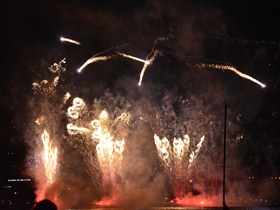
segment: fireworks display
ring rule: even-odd
[[[131,148],[131,144],[126,141],[135,141],[133,136],[137,135],[135,128],[140,126],[144,123],[149,124],[154,134],[154,151],[157,151],[159,163],[165,169],[161,172],[166,174],[172,195],[174,196],[177,203],[194,202],[188,194],[192,194],[195,189],[192,177],[197,160],[204,142],[209,141],[205,135],[209,130],[203,128],[208,123],[200,120],[202,127],[193,132],[197,132],[202,133],[200,137],[192,135],[193,138],[200,138],[193,141],[187,132],[190,128],[186,125],[186,121],[174,113],[181,109],[183,113],[186,112],[186,100],[181,98],[177,103],[179,107],[175,110],[169,98],[171,96],[167,95],[163,102],[166,106],[163,110],[151,101],[145,99],[149,105],[140,109],[130,103],[137,103],[137,101],[133,102],[131,96],[124,97],[120,92],[115,97],[109,92],[99,99],[95,99],[92,106],[87,105],[85,101],[79,97],[74,97],[70,106],[68,101],[72,98],[71,93],[67,89],[63,91],[59,90],[59,81],[66,72],[66,60],[64,59],[58,63],[53,64],[49,69],[53,76],[40,82],[33,82],[33,88],[34,94],[44,98],[46,97],[59,102],[59,104],[48,103],[47,110],[53,110],[58,107],[56,111],[63,110],[67,107],[65,116],[60,118],[67,118],[68,122],[62,130],[67,130],[68,135],[67,140],[69,144],[78,147],[78,151],[83,151],[84,163],[86,166],[86,170],[92,182],[101,181],[93,184],[94,188],[99,191],[99,195],[95,204],[100,205],[106,203],[113,205],[121,205],[123,201],[119,194],[125,193],[127,178],[126,171],[131,169],[124,162],[128,161],[125,156],[129,154],[129,144]],[[43,113],[36,121],[36,124],[44,129],[42,136],[42,146],[38,146],[35,150],[41,148],[43,155],[41,168],[37,168],[45,177],[39,181],[37,193],[37,199],[41,199],[49,196],[56,200],[59,192],[52,193],[53,186],[58,181],[59,173],[63,173],[57,167],[65,162],[62,157],[57,157],[64,152],[57,153],[60,149],[52,145],[56,144],[60,144],[58,138],[54,143],[50,138],[46,129],[57,123],[48,121],[50,117],[46,117],[47,113]],[[88,64],[113,58],[117,55],[144,63],[138,84],[141,85],[144,73],[148,65],[152,65],[157,55],[163,55],[163,52],[154,49],[145,60],[126,54],[118,52],[115,54],[105,56],[98,53],[87,61],[79,68],[78,72],[81,72]],[[213,205],[218,201],[217,200],[209,202]],[[210,67],[199,64],[199,67]],[[211,196],[218,196],[210,192]],[[58,133],[54,136],[61,136]],[[47,81],[52,79],[52,83]],[[215,68],[220,67],[216,64]],[[58,95],[62,98],[57,99]],[[170,132],[171,127],[174,131]]]
[[[68,123],[58,131],[67,130],[68,136],[62,138],[78,152],[82,152],[83,160],[86,168],[82,169],[86,171],[92,183],[92,187],[98,191],[96,201],[92,205],[126,205],[126,199],[119,195],[129,193],[126,186],[129,179],[127,173],[132,170],[127,162],[132,158],[130,152],[132,145],[137,145],[139,132],[137,128],[142,127],[143,123],[150,126],[155,143],[149,148],[157,152],[158,164],[163,170],[159,172],[152,172],[153,176],[159,173],[165,173],[170,192],[175,198],[171,201],[183,205],[217,205],[219,191],[218,186],[210,187],[203,191],[204,196],[195,196],[201,183],[193,178],[194,174],[201,172],[199,159],[204,158],[199,154],[205,145],[209,145],[213,138],[208,134],[213,132],[220,123],[212,123],[215,115],[204,118],[201,110],[196,117],[191,115],[190,109],[194,112],[202,108],[197,104],[195,108],[189,105],[196,101],[190,102],[192,96],[183,95],[176,99],[172,99],[170,93],[166,94],[161,103],[156,103],[146,97],[140,99],[145,99],[145,107],[137,105],[139,100],[132,97],[131,93],[127,94],[113,91],[106,92],[99,98],[92,99],[92,105],[88,104],[80,97],[73,97],[71,91],[58,84],[66,72],[66,58],[58,63],[54,63],[49,69],[52,76],[39,82],[33,82],[33,88],[34,94],[52,101],[57,101],[58,103],[48,103],[47,112],[37,117],[36,124],[44,130],[42,136],[42,146],[37,147],[43,155],[41,160],[42,164],[37,168],[44,177],[38,181],[37,200],[47,197],[57,200],[60,192],[52,192],[59,179],[59,174],[64,173],[57,167],[68,161],[63,159],[61,149],[52,146],[61,144],[59,139],[62,134],[56,133],[56,141],[51,140],[46,129],[50,129],[58,122],[50,122],[50,117],[46,116],[56,112],[65,112],[64,116],[58,117],[61,119],[66,118]],[[146,68],[152,65],[157,56],[166,57],[163,50],[152,50],[144,61],[137,57],[116,51],[109,55],[103,55],[112,49],[102,52],[96,54],[86,61],[77,71],[81,72],[89,64],[100,61],[105,61],[119,56],[144,63],[138,84],[141,85]],[[252,77],[242,73],[232,67],[215,64],[206,64],[196,63],[193,68],[214,68],[222,70],[230,70],[243,77],[264,87],[264,85]],[[137,87],[132,91],[137,94]],[[160,97],[157,92],[153,97]],[[192,117],[189,119],[184,117],[188,115]],[[166,87],[161,87],[162,91]]]
[[[268,189],[275,185],[264,181],[270,173],[275,181],[279,171],[279,134],[278,130],[279,114],[279,45],[276,41],[247,39],[248,34],[238,37],[238,32],[228,26],[234,18],[237,7],[207,3],[201,7],[193,3],[181,1],[168,4],[157,1],[139,1],[135,5],[114,3],[108,5],[101,2],[55,2],[51,4],[37,3],[30,8],[16,10],[21,15],[10,18],[19,29],[3,25],[16,35],[19,30],[21,35],[15,39],[9,38],[13,46],[7,48],[5,58],[10,65],[3,64],[2,69],[13,69],[5,75],[14,79],[2,85],[10,90],[1,99],[12,109],[12,115],[18,115],[13,132],[22,134],[26,147],[23,173],[34,182],[35,201],[49,199],[55,202],[60,209],[89,209],[104,206],[131,208],[142,208],[160,206],[222,206],[224,137],[227,142],[226,201],[237,206],[246,195],[259,199],[262,192],[275,200]],[[226,123],[224,112],[225,104],[228,108]],[[58,38],[59,33],[71,38],[62,37]],[[38,4],[44,7],[35,11]],[[22,132],[16,131],[18,125]]]

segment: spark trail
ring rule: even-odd
[[[106,61],[106,60],[114,58],[116,56],[111,55],[113,56],[106,56],[92,57],[85,62],[77,71],[80,73],[86,66],[92,63],[100,61]]]
[[[199,68],[211,68],[223,70],[228,70],[232,71],[241,77],[251,81],[259,85],[264,88],[265,86],[265,84],[264,84],[250,76],[239,71],[234,67],[233,66],[217,64],[210,64],[202,63],[198,64],[192,65]],[[188,63],[187,65],[189,65]]]
[[[143,79],[143,77],[145,72],[149,64],[150,65],[151,65],[158,54],[159,55],[161,52],[158,50],[154,50],[146,57],[150,57],[151,58],[147,59],[146,58],[147,62],[145,62],[140,74],[140,78],[138,84],[140,87]]]
[[[134,60],[145,63],[145,64],[149,65],[151,63],[147,60],[144,60],[137,57],[136,57],[126,54],[119,52],[116,53],[124,57],[129,58],[133,60]]]
[[[67,42],[78,45],[80,45],[82,44],[78,41],[67,38],[62,37],[59,39],[63,42]]]

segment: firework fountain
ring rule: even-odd
[[[206,154],[206,147],[211,146],[214,150],[213,133],[219,133],[220,125],[217,120],[221,113],[207,113],[207,108],[203,103],[212,99],[197,100],[191,93],[179,95],[174,89],[171,91],[162,86],[157,86],[147,83],[145,87],[136,87],[131,83],[135,80],[126,81],[122,79],[116,82],[116,90],[105,90],[102,96],[92,99],[84,99],[78,95],[77,91],[73,94],[73,88],[68,85],[59,85],[66,72],[66,58],[49,67],[50,75],[48,79],[33,83],[33,89],[36,100],[40,105],[35,111],[35,128],[33,124],[36,143],[32,147],[31,153],[35,163],[30,167],[30,171],[36,180],[36,201],[46,198],[54,200],[60,207],[83,206],[79,203],[91,201],[95,205],[137,206],[146,205],[158,205],[162,202],[165,192],[169,192],[171,201],[184,205],[217,205],[221,180],[215,174],[208,178],[205,172],[205,168],[214,171],[215,167]],[[119,56],[144,63],[138,84],[140,86],[142,82],[145,70],[152,64],[157,56],[163,57],[163,51],[153,49],[145,60],[140,58],[117,51],[107,56],[108,50],[93,56],[78,69],[79,73],[90,64],[99,61],[111,60]],[[215,68],[225,70],[219,65],[204,66],[197,64],[199,68]],[[242,73],[242,77],[246,78],[263,86],[263,84]],[[78,41],[64,38],[61,40],[80,45]],[[226,68],[240,74],[240,72],[230,67]],[[211,183],[215,182],[214,187],[205,187]],[[213,160],[219,160],[219,155],[217,155]],[[144,91],[138,88],[145,88]]]

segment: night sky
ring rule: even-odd
[[[230,124],[228,138],[233,169],[238,178],[243,179],[237,171],[244,170],[244,176],[269,177],[280,177],[280,42],[280,3],[276,1],[241,1],[237,0],[227,1],[189,1],[185,0],[165,1],[148,0],[130,1],[81,1],[77,0],[45,1],[25,1],[10,0],[0,2],[1,44],[1,69],[0,73],[1,99],[1,136],[0,140],[1,156],[1,177],[22,176],[26,154],[31,146],[28,139],[32,129],[30,125],[35,115],[32,111],[35,102],[31,83],[48,77],[48,67],[66,57],[67,61],[67,74],[62,83],[74,93],[88,99],[88,101],[101,97],[106,90],[117,91],[131,88],[137,92],[137,97],[149,98],[164,105],[169,92],[170,98],[179,101],[179,96],[201,99],[204,104],[197,106],[205,116],[216,115],[217,124],[214,130],[220,129],[218,136],[222,140],[224,104],[227,104]],[[146,71],[141,88],[136,87],[143,64],[123,57],[90,64],[80,75],[76,70],[89,58],[95,54],[107,50],[106,55],[118,51],[133,55],[143,59],[150,53],[153,48],[162,51],[162,56],[157,57],[152,65]],[[195,64],[210,63],[234,66],[240,71],[251,76],[265,84],[264,88],[231,72],[210,68],[195,68]],[[21,166],[17,170],[10,169],[9,162],[5,161],[7,151],[13,151],[17,158],[11,161]],[[61,36],[76,40],[83,44],[77,45],[60,41]],[[279,190],[273,189],[271,193],[279,196]],[[120,85],[127,81],[128,86]],[[234,157],[238,157],[238,161],[234,161]]]

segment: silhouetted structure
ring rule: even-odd
[[[47,199],[45,199],[37,203],[33,206],[32,210],[57,210],[57,206],[51,201]]]

